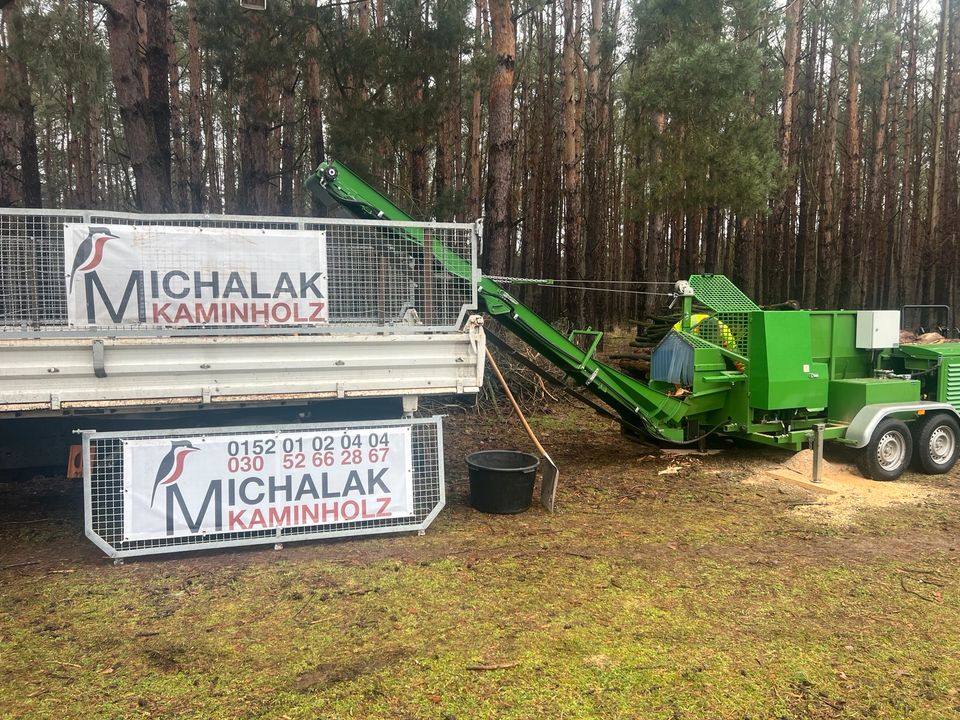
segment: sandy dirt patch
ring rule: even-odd
[[[775,484],[810,501],[796,504],[793,513],[833,525],[848,525],[863,511],[900,505],[919,505],[935,500],[940,493],[938,489],[902,480],[887,482],[874,481],[860,476],[852,466],[823,460],[822,482],[815,484],[811,482],[813,471],[813,451],[808,449],[797,453],[782,463],[765,462],[757,468],[756,472],[745,479],[747,484]]]

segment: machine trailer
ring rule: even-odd
[[[642,429],[650,437],[669,443],[696,443],[712,433],[797,451],[818,438],[856,448],[859,470],[875,480],[896,480],[913,461],[918,470],[932,474],[949,472],[957,460],[960,436],[960,344],[899,344],[900,311],[805,310],[763,311],[723,275],[696,275],[675,284],[674,297],[683,310],[679,329],[671,331],[652,351],[650,377],[643,382],[596,359],[601,333],[589,329],[561,334],[492,279],[479,273],[474,277],[482,309],[562,371],[568,380],[592,393],[612,408],[627,427]],[[370,219],[409,220],[408,215],[339,162],[329,160],[313,174],[307,184],[331,214]],[[467,279],[471,270],[463,258],[436,238],[416,231],[406,236],[453,274]],[[703,317],[694,318],[694,302],[700,306]],[[576,341],[585,338],[590,341],[585,349]]]

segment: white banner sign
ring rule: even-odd
[[[411,427],[399,427],[230,435],[189,438],[123,440],[124,539],[144,540],[281,528],[312,527],[340,523],[410,517],[414,512]]]
[[[237,325],[241,326],[326,324],[329,320],[325,231],[266,230],[113,225],[107,226],[65,224],[65,275],[69,324],[76,326],[132,325],[155,327]]]

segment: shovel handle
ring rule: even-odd
[[[489,349],[485,347],[486,355],[492,368],[525,430],[530,439],[536,447],[539,452],[552,463],[548,454],[540,443],[525,417],[513,395]]]

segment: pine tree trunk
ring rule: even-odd
[[[942,169],[943,156],[941,150],[943,135],[943,116],[942,112],[944,79],[951,0],[941,0],[941,18],[939,27],[932,88],[931,110],[933,127],[931,141],[928,189],[926,247],[923,255],[925,259],[926,280],[923,284],[925,303],[936,303],[937,277],[941,260],[942,242],[939,230]]]
[[[319,33],[316,25],[312,23],[308,26],[306,34],[307,63],[306,95],[309,141],[309,156],[311,160],[311,170],[315,170],[325,159],[325,155],[321,99],[321,76],[319,60]],[[315,199],[313,205],[314,214],[319,214],[323,209]]]
[[[167,22],[167,63],[169,70],[169,90],[170,128],[172,147],[172,162],[171,179],[174,195],[177,200],[178,209],[185,212],[191,210],[189,181],[187,169],[188,163],[183,121],[182,105],[180,89],[181,74],[177,56],[176,41],[172,22]]]
[[[237,204],[236,140],[238,136],[235,111],[236,105],[234,93],[228,88],[226,94],[226,101],[221,121],[223,129],[223,195],[225,212],[230,213],[236,212]]]
[[[124,132],[124,139],[136,183],[136,205],[145,212],[169,212],[172,206],[169,178],[169,153],[165,158],[157,140],[158,135],[143,79],[139,50],[140,38],[136,3],[132,0],[114,0],[109,5],[107,15],[108,20],[109,50],[114,87]]]
[[[780,142],[780,166],[786,178],[786,189],[776,202],[773,217],[768,227],[771,232],[769,247],[778,248],[774,264],[785,280],[782,289],[789,294],[793,274],[791,268],[795,254],[796,238],[792,228],[794,198],[796,194],[796,167],[791,164],[791,154],[794,144],[794,121],[797,110],[797,91],[798,58],[800,45],[802,0],[788,0],[786,11],[786,32],[784,44],[784,73]]]
[[[7,44],[5,57],[0,57],[0,206],[19,205],[26,207],[42,207],[42,198],[35,114],[27,65],[27,51],[22,10],[18,1],[3,8],[0,35],[6,34]]]
[[[6,102],[0,103],[0,207],[12,207],[22,204],[21,185],[18,177],[19,161],[18,119],[13,105]],[[14,97],[14,74],[9,59],[0,54],[0,97],[5,99]]]
[[[480,64],[478,60],[483,42],[482,28],[483,24],[484,0],[475,0],[474,39],[474,69],[467,148],[468,160],[468,171],[467,188],[468,192],[467,209],[471,219],[478,219],[482,213],[481,184],[481,134],[482,130],[481,97],[481,85]]]
[[[589,258],[585,268],[587,278],[591,280],[606,279],[608,272],[609,250],[603,225],[602,210],[607,199],[604,195],[602,181],[605,171],[602,147],[601,125],[605,112],[600,94],[601,69],[600,48],[604,9],[604,0],[590,0],[591,13],[587,52],[584,147],[584,178],[582,198],[586,231],[583,236],[585,256]],[[596,293],[596,297],[590,297],[588,318],[591,326],[602,328],[607,314],[607,293]]]
[[[214,213],[222,212],[223,206],[223,195],[220,181],[219,164],[217,154],[217,144],[215,140],[213,88],[212,69],[211,64],[206,65],[206,82],[200,87],[203,91],[199,100],[203,125],[204,141],[204,161],[207,177],[207,188],[209,195],[209,212]]]
[[[895,64],[894,58],[899,57],[899,46],[895,46],[892,56],[885,61],[878,106],[876,111],[873,144],[873,154],[870,173],[870,192],[866,198],[868,231],[864,238],[865,243],[864,254],[860,264],[862,295],[862,303],[875,307],[878,302],[878,289],[885,274],[886,260],[886,251],[884,197],[882,182],[883,178],[883,165],[888,127],[889,102]],[[897,0],[888,0],[888,16],[892,21],[897,15]]]
[[[508,273],[511,252],[509,244],[511,228],[510,213],[511,166],[513,146],[512,111],[516,45],[515,30],[510,0],[490,0],[490,7],[493,51],[496,65],[491,78],[489,89],[488,169],[485,201],[484,248],[486,271],[496,275]]]
[[[941,186],[942,196],[940,207],[941,218],[939,224],[942,233],[941,280],[936,302],[945,302],[955,307],[960,300],[960,292],[957,287],[957,263],[960,259],[960,236],[958,204],[960,192],[958,181],[958,166],[960,146],[960,0],[950,0],[949,6],[948,33],[946,64],[946,81],[944,107],[944,142]]]
[[[819,273],[818,245],[815,232],[817,203],[816,175],[817,171],[816,114],[819,103],[822,85],[817,80],[822,75],[825,40],[821,41],[819,21],[814,21],[811,25],[805,70],[804,104],[801,127],[803,154],[801,162],[798,241],[802,247],[803,257],[802,266],[803,270],[801,292],[803,307],[810,308],[816,307],[816,290]]]
[[[819,176],[820,180],[820,193],[822,200],[822,213],[820,221],[819,253],[822,283],[818,287],[818,306],[830,308],[837,306],[839,298],[840,262],[840,245],[835,236],[836,225],[834,184],[836,163],[836,150],[838,133],[840,44],[837,37],[833,37],[831,43],[830,75],[828,85],[826,115],[823,133],[824,134],[822,160]]]
[[[197,15],[197,0],[187,0],[187,24],[188,28],[187,47],[187,68],[189,80],[188,135],[189,168],[188,181],[191,211],[195,213],[203,212],[203,141],[201,137],[201,87],[202,83],[199,38],[199,29]],[[213,189],[211,185],[210,192],[213,199]]]
[[[292,215],[294,199],[293,192],[295,169],[296,142],[295,138],[297,122],[295,102],[296,83],[298,75],[296,65],[290,63],[285,70],[282,78],[280,107],[281,111],[280,186],[280,193],[279,210],[282,215]]]
[[[859,34],[861,29],[863,0],[853,0],[852,9],[851,35],[848,46],[847,81],[847,103],[845,149],[845,160],[843,174],[842,212],[841,219],[842,271],[844,280],[841,289],[841,304],[846,308],[858,306],[861,293],[857,263],[862,260],[864,248],[858,233],[857,213],[860,190],[860,155],[861,151],[859,105],[859,77],[861,48]]]
[[[577,58],[578,52],[578,36],[576,32],[575,14],[579,13],[579,3],[574,0],[564,0],[563,7],[564,30],[562,56],[563,89],[562,93],[564,149],[563,154],[564,219],[563,227],[566,279],[573,284],[584,279],[582,269],[584,250],[581,241],[581,198],[580,175],[580,129],[577,110],[578,78]],[[568,289],[566,313],[569,321],[576,326],[583,323],[583,292]]]
[[[169,25],[169,6],[167,0],[145,0],[146,22],[147,20],[145,56],[148,80],[148,107],[153,119],[152,125],[159,154],[159,166],[162,181],[167,187],[171,187],[171,110],[170,101],[168,47]],[[172,198],[169,204],[172,209]]]
[[[258,61],[249,68],[247,76],[244,80],[244,90],[240,104],[241,124],[239,134],[240,171],[238,197],[240,212],[252,214],[270,214],[272,206],[270,135],[271,126],[270,107],[270,86],[265,57],[265,32],[263,14],[256,11],[248,11],[245,16],[247,25],[246,40],[248,53],[259,56],[263,63]]]

